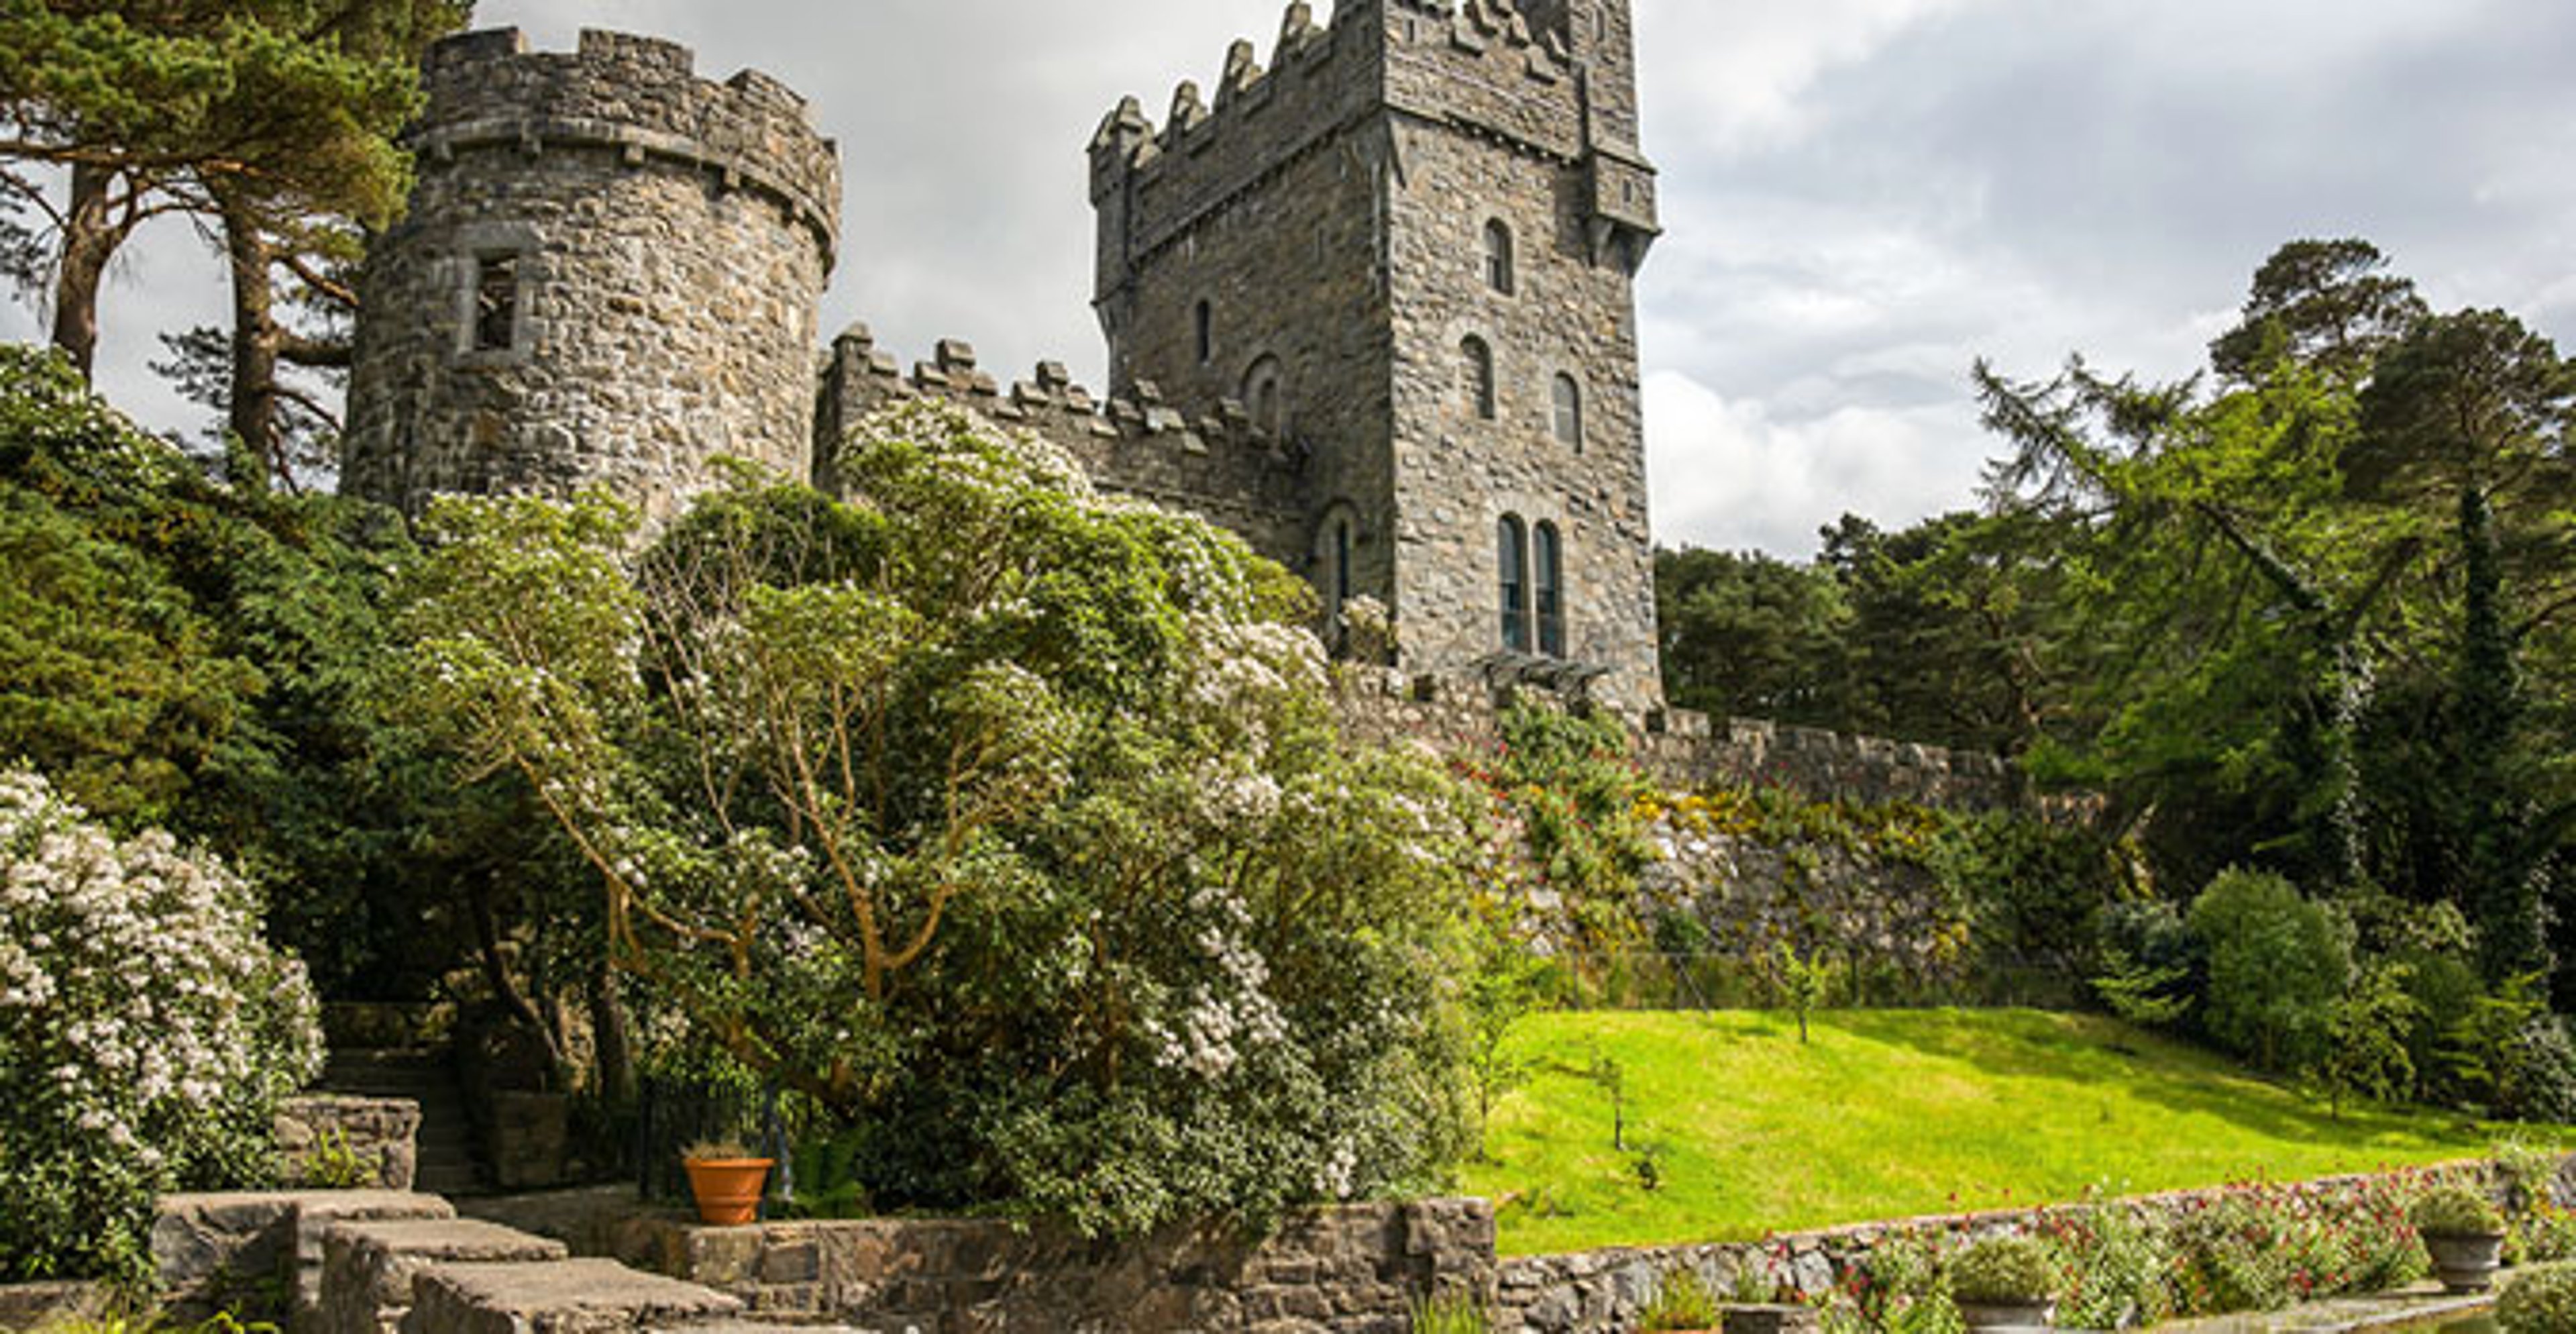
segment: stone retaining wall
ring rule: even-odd
[[[226,1309],[252,1320],[295,1322],[300,1329],[319,1307],[323,1232],[338,1222],[453,1218],[453,1209],[440,1197],[392,1191],[303,1191],[299,1192],[178,1194],[160,1199],[149,1243],[167,1305],[181,1322],[192,1322]]]
[[[111,1309],[113,1293],[105,1284],[82,1282],[38,1282],[17,1284],[0,1284],[0,1330],[35,1330],[58,1321],[95,1319]]]
[[[1588,1334],[1631,1330],[1667,1274],[1691,1269],[1715,1292],[1735,1291],[1739,1274],[1750,1273],[1786,1300],[1818,1297],[1867,1269],[1873,1251],[1894,1240],[1949,1239],[1960,1243],[1987,1236],[2026,1232],[2103,1207],[2121,1208],[2170,1221],[2200,1212],[2230,1197],[2274,1190],[2321,1202],[2346,1201],[2397,1180],[2419,1179],[2435,1171],[2467,1171],[2496,1182],[2488,1164],[2461,1164],[2446,1168],[2336,1177],[2298,1183],[2240,1185],[2129,1198],[2102,1205],[2060,1205],[2025,1210],[1928,1217],[1786,1235],[1756,1242],[1607,1250],[1504,1260],[1496,1269],[1497,1334]],[[2562,1205],[2576,1196],[2576,1156],[2562,1162],[2552,1191]]]
[[[2011,767],[1995,756],[1741,719],[1720,720],[1678,709],[1622,717],[1639,764],[1655,781],[1674,791],[1700,791],[1715,786],[1778,788],[1814,799],[1877,805],[1899,802],[1963,811],[1983,811],[2029,804]],[[1424,743],[1447,753],[1474,755],[1498,749],[1503,702],[1519,687],[1512,665],[1497,663],[1487,677],[1406,674],[1348,663],[1337,669],[1337,713],[1344,732],[1355,739],[1380,744]],[[1542,666],[1525,663],[1525,683],[1545,690]]]
[[[291,1098],[280,1106],[274,1121],[284,1180],[297,1185],[341,1186],[407,1192],[415,1182],[417,1162],[416,1141],[422,1117],[418,1103],[408,1100],[326,1095]],[[366,1172],[357,1182],[324,1182],[317,1177],[318,1160],[336,1148],[344,1148]]]
[[[1432,1291],[1492,1292],[1495,1225],[1490,1204],[1473,1199],[1329,1208],[1293,1218],[1268,1238],[1248,1238],[1227,1228],[1174,1230],[1137,1243],[1092,1242],[1061,1228],[1017,1228],[1007,1222],[882,1220],[786,1223],[723,1229],[641,1219],[628,1231],[623,1259],[735,1295],[761,1315],[842,1321],[861,1329],[1126,1334],[1334,1331],[1344,1334],[1407,1334],[1409,1303]]]

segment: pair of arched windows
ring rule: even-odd
[[[1479,420],[1492,421],[1498,418],[1498,385],[1494,354],[1490,345],[1480,336],[1470,335],[1461,341],[1461,358],[1466,394],[1472,410]],[[1552,432],[1557,441],[1579,452],[1583,449],[1585,435],[1583,393],[1580,384],[1572,375],[1561,373],[1552,378],[1550,402]]]
[[[1552,658],[1564,658],[1566,650],[1562,540],[1557,525],[1543,520],[1533,527],[1516,515],[1506,515],[1500,520],[1498,546],[1502,636],[1506,650]]]

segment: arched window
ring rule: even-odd
[[[1247,372],[1244,380],[1242,397],[1256,429],[1272,436],[1284,435],[1285,416],[1281,364],[1275,356],[1265,355],[1257,360]]]
[[[1194,343],[1196,358],[1203,365],[1211,361],[1214,355],[1213,322],[1212,303],[1202,299],[1194,306]]]
[[[1552,522],[1540,522],[1534,530],[1534,580],[1538,651],[1542,656],[1561,659],[1566,656],[1562,543],[1558,528]]]
[[[1461,344],[1462,360],[1469,400],[1477,417],[1483,420],[1493,421],[1497,415],[1497,395],[1494,360],[1490,346],[1480,337],[1469,335]]]
[[[1499,584],[1503,646],[1511,652],[1528,653],[1531,647],[1529,600],[1528,532],[1524,522],[1517,516],[1505,515],[1499,523]]]
[[[1336,502],[1328,508],[1314,535],[1311,566],[1313,583],[1324,598],[1326,624],[1334,624],[1350,601],[1357,595],[1356,551],[1358,532],[1356,512],[1348,502]]]
[[[1514,238],[1509,226],[1497,218],[1488,222],[1484,232],[1484,258],[1485,278],[1492,291],[1510,296],[1515,290]]]
[[[1561,374],[1555,377],[1552,390],[1553,428],[1557,441],[1580,451],[1584,441],[1582,391],[1573,376]]]

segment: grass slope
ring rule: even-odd
[[[2021,1011],[1846,1012],[1817,1017],[1803,1048],[1790,1018],[1752,1013],[1535,1015],[1515,1028],[1508,1046],[1534,1068],[1530,1080],[1496,1106],[1486,1144],[1493,1161],[1470,1165],[1464,1186],[1501,1202],[1501,1247],[1506,1254],[1540,1254],[1615,1245],[1731,1240],[1850,1222],[2073,1199],[2096,1185],[2127,1194],[2262,1178],[2285,1180],[2478,1155],[2492,1136],[2458,1119],[2351,1108],[2336,1122],[2320,1103],[2251,1077],[2212,1056],[2103,1019]],[[1623,1068],[1630,1153],[1612,1149],[1609,1095],[1582,1073],[1604,1055]],[[1663,1185],[1651,1193],[1640,1184],[1635,1151],[1653,1147]]]

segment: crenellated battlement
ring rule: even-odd
[[[1212,87],[1187,79],[1176,86],[1158,124],[1140,97],[1124,97],[1100,122],[1090,143],[1092,201],[1117,220],[1119,264],[1142,262],[1222,212],[1244,194],[1373,114],[1390,111],[1415,122],[1459,129],[1544,159],[1586,167],[1591,210],[1650,237],[1656,228],[1652,173],[1636,143],[1632,63],[1624,9],[1616,27],[1578,22],[1575,0],[1344,0],[1327,28],[1316,23],[1310,2],[1289,4],[1265,67],[1249,39],[1232,44]],[[1122,275],[1104,252],[1100,294],[1113,291]]]
[[[906,367],[896,355],[878,347],[869,327],[855,324],[833,341],[816,410],[820,483],[831,488],[830,452],[868,414],[890,403],[927,395],[960,403],[1008,429],[1027,430],[1073,454],[1101,488],[1221,518],[1274,560],[1300,556],[1307,519],[1303,497],[1306,460],[1296,447],[1258,428],[1242,404],[1227,401],[1214,414],[1192,418],[1166,402],[1154,384],[1141,382],[1127,396],[1103,397],[1076,383],[1062,362],[1041,361],[1027,378],[1006,385],[980,366],[974,347],[962,339],[940,339],[929,358]]]
[[[517,28],[466,33],[435,45],[424,60],[425,111],[411,139],[426,171],[471,151],[516,151],[538,159],[551,150],[613,151],[629,168],[666,167],[704,174],[717,190],[749,190],[772,197],[788,219],[812,232],[829,269],[838,246],[841,185],[836,145],[815,130],[805,100],[776,78],[746,69],[721,82],[699,78],[690,48],[660,39],[585,29],[573,53],[532,52]]]

